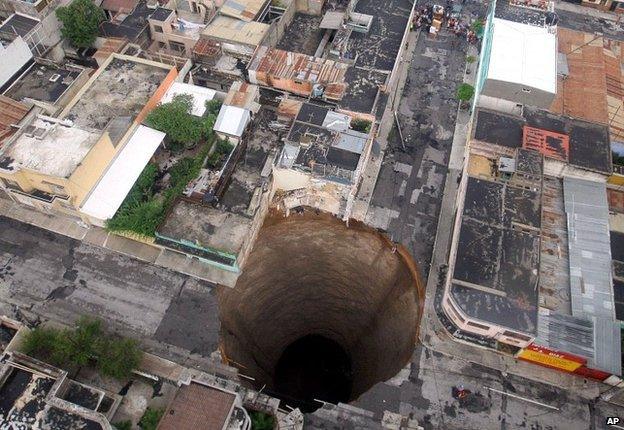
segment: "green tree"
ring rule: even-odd
[[[222,102],[216,98],[205,102],[206,111],[205,115],[211,115],[218,116],[220,110],[222,106]]]
[[[124,421],[118,422],[113,424],[113,427],[118,430],[132,430],[132,422],[129,420]]]
[[[169,140],[177,146],[188,144],[196,143],[202,138],[203,132],[203,125],[201,119],[194,116],[191,113],[193,102],[192,96],[179,94],[175,96],[171,102],[162,104],[151,111],[145,120],[149,126],[167,134]]]
[[[164,409],[155,409],[148,407],[144,413],[139,423],[139,427],[143,430],[154,430],[156,429],[161,418],[164,413]]]
[[[457,97],[459,101],[463,103],[467,102],[473,97],[474,93],[474,88],[471,84],[463,83],[458,87],[457,92]]]
[[[132,339],[122,338],[112,338],[102,344],[101,350],[99,354],[98,368],[103,375],[112,377],[121,380],[128,378],[133,370],[139,366],[142,356],[142,351],[139,349],[138,342]]]
[[[76,47],[90,47],[96,39],[99,25],[105,18],[104,12],[91,0],[74,0],[68,6],[56,8],[56,15],[62,24],[61,33],[66,38]]]
[[[26,333],[22,347],[22,351],[26,354],[36,357],[45,357],[50,356],[54,350],[60,333],[58,330],[50,329],[39,326]]]
[[[272,430],[274,427],[274,417],[265,413],[260,412],[256,411],[251,411],[250,416],[252,424],[252,430]]]

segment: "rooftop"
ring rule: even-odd
[[[206,27],[202,32],[202,35],[220,40],[255,46],[259,45],[268,31],[270,25],[254,21],[249,22],[225,16],[216,16]]]
[[[81,211],[86,214],[98,220],[108,220],[114,216],[143,170],[165,137],[165,133],[140,125],[135,131],[126,144],[116,156],[94,188],[81,204]]]
[[[557,40],[556,35],[552,33],[546,28],[494,18],[493,23],[493,31],[491,53],[488,71],[488,79],[519,84],[528,87],[533,87],[554,94],[557,88]]]
[[[0,96],[0,149],[3,142],[17,130],[11,126],[18,124],[26,115],[29,112],[30,108],[22,103],[15,101],[5,96]]]
[[[351,118],[347,115],[336,112],[325,107],[309,103],[302,103],[286,140],[286,144],[279,159],[279,166],[285,168],[295,168],[322,176],[349,183],[353,178],[353,173],[357,167],[369,136],[363,133],[350,129]]]
[[[60,66],[52,63],[34,62],[29,69],[14,82],[4,94],[5,95],[15,100],[22,101],[28,99],[54,104],[61,98],[72,85],[75,79],[85,70],[81,67],[67,64],[68,65]]]
[[[97,414],[93,411],[89,413],[82,413],[73,399],[60,399],[55,396],[65,379],[65,373],[27,357],[17,359],[18,363],[12,363],[16,358],[8,354],[3,357],[0,370],[0,428],[44,428],[50,430],[66,430],[70,429],[93,430],[104,430],[106,421],[103,415]],[[52,397],[55,401],[54,405],[49,402]]]
[[[160,7],[159,7],[151,14],[152,15],[148,18],[157,21],[166,21],[171,15],[174,11],[171,9]]]
[[[204,429],[219,430],[224,429],[226,424],[229,420],[235,406],[236,394],[224,391],[211,387],[192,382],[190,384],[180,387],[176,393],[174,398],[168,406],[158,426],[158,430],[191,430]]]
[[[253,111],[259,97],[259,87],[242,81],[235,81],[228,91],[224,100],[223,104],[247,109]]]
[[[72,120],[76,126],[100,130],[104,130],[113,118],[122,117],[136,118],[174,67],[137,58],[113,54],[110,58],[109,63],[102,66],[61,114],[65,118]]]
[[[483,321],[491,322],[529,334],[535,334],[537,329],[539,246],[539,231],[541,224],[541,190],[515,186],[508,182],[497,182],[469,177],[461,222],[459,240],[453,275],[451,293],[456,303],[466,314]]]
[[[0,154],[0,168],[10,170],[24,168],[53,176],[66,178],[71,175],[98,140],[101,134],[78,128],[48,117],[39,116],[30,124],[22,129],[19,135],[15,136],[14,140],[7,143]]]
[[[113,12],[125,12],[127,13],[132,11],[138,5],[138,0],[103,0],[101,7],[102,9]]]
[[[563,185],[565,209],[568,223],[568,244],[571,293],[572,315],[576,317],[601,317],[612,321],[615,316],[611,269],[611,256],[609,230],[609,212],[605,184],[597,182],[568,177],[564,177]]]
[[[199,247],[230,255],[237,255],[250,231],[251,227],[251,219],[240,215],[193,203],[183,200],[179,200],[168,215],[165,221],[158,229],[158,235],[168,238],[194,244]]]
[[[234,106],[230,106],[223,104],[217,117],[214,127],[214,131],[237,137],[241,137],[247,125],[251,119],[251,115],[250,110]]]
[[[569,117],[556,115],[546,111],[525,107],[523,117],[509,115],[482,109],[477,109],[473,135],[476,140],[509,148],[517,148],[525,146],[530,140],[525,137],[525,133],[530,133],[531,128],[541,130],[541,135],[545,138],[541,141],[558,146],[564,143],[556,139],[557,135],[564,135],[567,139],[569,150],[567,162],[572,165],[580,168],[605,174],[610,174],[612,170],[610,142],[607,126]],[[547,158],[561,159],[561,148],[551,146],[543,144],[542,151]]]
[[[345,75],[349,66],[348,64],[332,60],[261,46],[257,51],[248,68],[252,83],[279,88],[281,84],[286,86],[282,89],[298,94],[307,95],[312,91],[311,86],[306,86],[298,83],[304,81],[310,84],[320,84],[325,86],[325,96],[330,99],[339,100],[343,97],[346,90]],[[290,81],[297,81],[296,85]],[[284,80],[288,82],[283,84]]]
[[[125,38],[132,42],[136,41],[143,31],[146,31],[148,24],[148,19],[154,11],[154,9],[148,8],[146,1],[140,1],[132,11],[126,15],[121,15],[120,20],[108,21],[103,22],[100,26],[100,36],[105,37],[110,37]]]
[[[0,38],[6,40],[11,41],[18,36],[25,37],[41,22],[37,19],[26,15],[15,13],[0,24]]]
[[[161,100],[161,103],[169,103],[176,95],[189,95],[193,97],[193,101],[192,114],[196,116],[201,116],[205,113],[206,109],[205,103],[213,99],[216,95],[216,91],[208,88],[185,83],[179,82],[174,82],[165,94]]]
[[[269,0],[225,0],[219,11],[220,14],[225,15],[244,21],[252,21],[257,18],[261,11],[268,6]]]
[[[550,109],[554,113],[566,115],[608,125],[612,141],[624,142],[624,73],[624,43],[590,33],[585,33],[563,28],[558,28],[558,40],[559,52],[566,56],[568,67],[567,75],[558,77],[558,88],[557,95]]]

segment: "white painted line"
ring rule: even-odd
[[[512,393],[507,392],[495,389],[490,387],[484,386],[485,389],[504,395],[511,397],[531,403],[547,408],[553,410],[559,411],[560,409],[556,407],[539,402],[538,402],[534,400],[519,396]]]

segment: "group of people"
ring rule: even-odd
[[[446,23],[446,28],[453,32],[458,37],[465,37],[469,43],[477,43],[478,39],[477,34],[471,29],[469,24],[460,20],[459,18],[451,17],[452,2],[448,1],[443,15],[436,14],[436,10],[439,6],[428,5],[416,10],[415,13],[412,24],[412,28],[418,30],[422,30],[428,33],[436,33],[431,31],[431,26],[434,25],[434,19],[438,19],[441,23],[443,19]]]

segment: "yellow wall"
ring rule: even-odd
[[[69,185],[71,189],[71,194],[74,199],[74,205],[78,207],[96,184],[116,154],[124,145],[120,141],[115,149],[112,143],[107,132],[105,132],[94,146],[88,153],[81,163],[69,178]]]
[[[613,185],[620,186],[624,186],[624,175],[623,175],[615,173],[608,178],[608,183]]]

